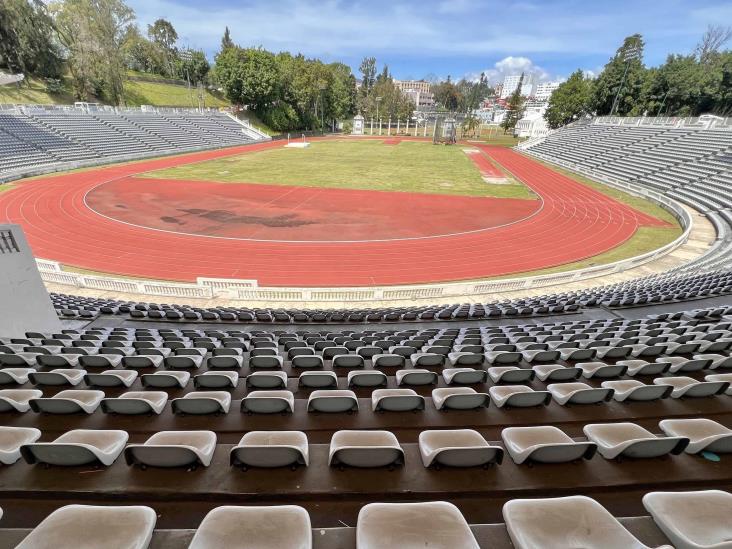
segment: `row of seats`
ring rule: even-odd
[[[586,440],[573,439],[556,426],[507,427],[501,431],[502,446],[490,443],[477,431],[470,429],[423,430],[418,442],[423,467],[486,467],[502,463],[506,451],[516,464],[564,463],[593,458],[597,452],[607,460],[630,458],[639,459],[656,458],[671,454],[732,453],[732,430],[715,421],[704,418],[662,420],[658,425],[663,434],[657,435],[637,424],[629,422],[586,424],[583,429]],[[27,463],[59,466],[112,465],[124,451],[126,464],[146,467],[210,467],[218,438],[213,431],[163,431],[153,434],[142,444],[128,444],[129,434],[122,430],[97,430],[79,429],[68,431],[51,442],[39,442],[41,430],[27,427],[0,427],[0,464],[11,465],[23,457]],[[306,434],[300,431],[250,431],[229,451],[229,464],[244,469],[310,466],[309,447]],[[331,438],[328,465],[340,467],[375,468],[405,465],[405,453],[396,436],[388,430],[337,430]]]
[[[502,507],[505,524],[514,547],[518,549],[583,547],[641,549],[648,548],[597,501],[584,495],[555,498],[510,500]],[[356,546],[360,549],[398,549],[424,547],[435,549],[481,549],[477,539],[459,509],[447,501],[415,503],[371,503],[360,509],[356,526]],[[102,506],[70,505],[56,510],[45,519],[18,545],[17,549],[100,547],[128,547],[146,549],[152,540],[157,518],[155,510],[145,506]],[[189,545],[189,549],[255,548],[260,549],[309,549],[314,545],[309,513],[299,505],[276,506],[225,506],[214,508],[202,520]],[[726,547],[732,534],[728,517],[732,511],[732,494],[718,490],[688,492],[650,492],[643,497],[643,504],[661,531],[677,549],[718,548]]]

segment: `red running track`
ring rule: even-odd
[[[629,239],[640,225],[665,226],[664,222],[639,212],[507,148],[478,146],[544,200],[541,209],[528,219],[506,226],[452,236],[383,242],[329,243],[259,242],[170,233],[127,225],[101,216],[89,209],[83,200],[87,191],[99,184],[143,172],[282,145],[274,142],[220,150],[203,152],[32,180],[0,195],[0,219],[22,225],[36,256],[97,271],[168,280],[194,281],[198,276],[255,279],[262,285],[287,286],[345,286],[425,283],[478,278],[523,272],[573,262],[605,252]]]

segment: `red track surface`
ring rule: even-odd
[[[260,285],[303,286],[333,286],[423,283],[486,277],[528,271],[571,262],[602,253],[628,240],[640,225],[665,225],[662,221],[638,212],[507,148],[478,146],[543,198],[543,207],[528,219],[506,226],[455,236],[384,242],[332,243],[255,242],[163,232],[131,226],[105,218],[89,209],[83,200],[87,191],[99,184],[146,171],[278,146],[278,142],[229,149],[203,152],[38,179],[0,195],[0,220],[22,224],[36,256],[99,271],[171,280],[194,281],[197,276],[257,279]]]
[[[470,152],[466,153],[476,166],[483,177],[498,179],[504,179],[505,175],[496,167],[486,155]]]

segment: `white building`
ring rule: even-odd
[[[546,135],[549,131],[544,115],[546,111],[546,103],[543,103],[542,106],[528,107],[525,111],[524,115],[516,124],[514,131],[515,136],[528,138],[542,136]]]
[[[500,94],[500,98],[504,99],[511,96],[515,92],[521,78],[521,74],[517,75],[511,75],[504,77]],[[521,96],[532,96],[534,88],[535,78],[533,73],[524,73],[524,76],[521,89]]]
[[[536,100],[543,101],[548,101],[553,92],[560,86],[560,82],[556,81],[557,82],[545,82],[537,84],[533,95]]]
[[[417,91],[423,93],[430,93],[431,89],[431,85],[430,82],[423,80],[401,80],[393,79],[393,82],[396,87],[402,91],[411,91],[409,90]]]
[[[427,91],[422,91],[411,89],[407,89],[402,91],[403,95],[404,95],[412,101],[417,108],[424,107],[433,107],[435,103],[434,98],[434,93]]]

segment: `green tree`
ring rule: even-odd
[[[53,78],[60,76],[61,70],[61,59],[54,37],[53,22],[48,13],[45,3],[40,0],[3,0],[0,4],[0,66],[11,72]]]
[[[179,59],[178,62],[177,72],[179,77],[195,84],[201,83],[205,81],[210,69],[210,65],[203,51],[189,51],[190,55],[187,59]]]
[[[362,60],[359,69],[362,76],[362,83],[361,88],[363,95],[368,95],[375,83],[376,77],[376,59],[373,57],[367,57]]]
[[[175,63],[178,57],[177,49],[175,45],[178,39],[178,35],[172,23],[163,18],[159,18],[147,27],[147,33],[149,38],[159,49],[162,54],[165,64],[165,71],[168,76],[175,76]]]
[[[510,97],[508,102],[506,114],[501,124],[505,134],[510,129],[515,128],[517,122],[523,117],[524,109],[524,98],[521,94],[522,85],[523,85],[524,74],[522,72],[517,87]]]
[[[646,73],[642,60],[644,44],[641,35],[637,34],[625,38],[623,44],[605,66],[596,83],[594,93],[594,106],[598,115],[612,114],[627,115],[637,115],[643,113],[642,95]]]
[[[447,110],[453,112],[457,110],[459,106],[464,100],[458,88],[451,80],[450,76],[448,76],[447,80],[432,87],[432,91],[434,95],[435,102]]]
[[[228,26],[226,26],[224,34],[221,41],[220,51],[224,51],[229,48],[236,46],[230,36],[230,31]]]
[[[458,95],[459,99],[457,109],[460,112],[469,113],[478,108],[482,100],[486,97],[492,94],[493,91],[486,78],[485,73],[482,73],[477,81],[472,81],[464,79],[460,80],[457,85]]]
[[[462,123],[462,130],[463,136],[470,134],[474,137],[478,137],[476,134],[480,127],[480,121],[471,111],[465,118]]]
[[[544,116],[549,127],[553,129],[563,126],[591,112],[593,92],[593,80],[585,77],[582,70],[578,69],[552,93]]]
[[[278,67],[273,54],[262,49],[233,47],[224,51],[218,56],[216,64],[217,76],[228,98],[234,103],[247,106],[257,110],[264,109],[273,103],[278,97],[278,90],[279,82]]]

